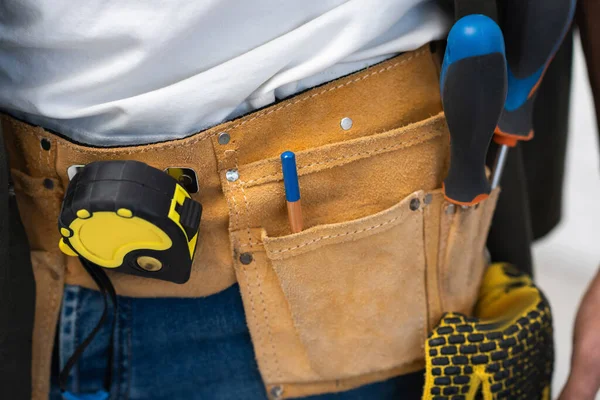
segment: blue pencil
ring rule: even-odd
[[[290,226],[293,233],[301,232],[303,228],[303,223],[298,176],[296,162],[294,153],[290,151],[287,151],[281,154],[281,158],[284,184],[286,196],[288,215]]]

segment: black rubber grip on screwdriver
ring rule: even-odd
[[[491,190],[485,171],[486,154],[506,98],[507,84],[507,74],[503,35],[498,25],[491,19],[482,15],[470,15],[459,20],[450,31],[441,76],[441,89],[443,106],[451,137],[451,152],[449,172],[444,182],[444,194],[447,200],[460,205],[474,205],[487,198]]]
[[[534,100],[537,90],[547,68],[559,48],[571,26],[576,6],[576,0],[505,0],[505,19],[502,24],[506,43],[506,53],[508,65],[508,93],[504,109],[496,129],[495,141],[500,144],[514,147],[518,142],[532,139],[534,134],[532,121]]]

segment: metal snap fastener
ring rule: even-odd
[[[230,141],[230,135],[226,132],[222,132],[218,134],[218,143],[221,145],[225,145],[229,143]]]
[[[193,169],[185,167],[169,167],[164,171],[178,181],[181,186],[190,194],[199,193],[199,187],[197,175]]]
[[[253,261],[253,257],[251,253],[242,253],[239,258],[240,262],[244,265],[248,265],[249,264]]]
[[[419,209],[420,207],[420,200],[417,198],[415,198],[410,201],[410,209],[413,211],[415,211]]]
[[[237,170],[233,169],[232,170],[228,170],[226,173],[226,179],[230,182],[234,182],[238,180],[239,178],[239,174]]]
[[[139,256],[136,261],[139,267],[149,272],[155,272],[161,270],[163,266],[161,261],[153,257],[147,256]]]
[[[280,399],[283,394],[283,388],[280,386],[273,386],[270,391],[271,397],[275,400]]]
[[[432,201],[433,196],[432,195],[431,193],[430,193],[426,195],[424,199],[424,203],[427,205],[429,205]]]
[[[353,125],[353,121],[352,119],[348,117],[345,117],[341,120],[340,125],[343,130],[347,130],[351,129]]]

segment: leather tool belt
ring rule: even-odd
[[[182,285],[107,271],[119,295],[138,297],[200,297],[217,293],[238,282],[259,367],[268,394],[275,399],[341,391],[425,368],[425,338],[446,311],[472,314],[487,262],[483,251],[498,191],[477,207],[463,209],[445,202],[441,190],[449,159],[449,138],[439,95],[439,55],[428,45],[253,113],[180,140],[137,147],[97,148],[72,143],[60,136],[3,115],[1,122],[9,153],[16,194],[31,246],[37,292],[33,350],[33,399],[47,399],[52,348],[64,283],[96,288],[76,257],[67,257],[56,247],[60,238],[57,222],[71,166],[106,160],[137,160],[164,171],[172,166],[194,170],[200,190],[191,197],[204,206],[196,253],[188,282]],[[303,199],[304,231],[292,235],[289,229],[279,155],[286,150],[295,151]]]

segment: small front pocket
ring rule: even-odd
[[[423,244],[423,208],[425,204],[425,193],[419,190],[385,211],[349,222],[317,226],[297,234],[271,238],[263,230],[260,242],[253,246],[251,263],[247,257],[238,257],[237,272],[246,305],[246,312],[261,367],[267,383],[331,381],[393,369],[414,368],[414,364],[423,358],[423,346],[426,330],[425,258]],[[248,231],[239,231],[234,236],[248,236]]]
[[[275,156],[239,166],[235,154],[227,159],[237,161],[220,170],[225,195],[229,204],[231,241],[237,278],[260,371],[267,388],[275,398],[291,398],[329,392],[337,392],[419,370],[424,367],[424,341],[428,330],[442,312],[439,283],[439,250],[445,252],[449,241],[441,236],[440,225],[445,204],[440,188],[447,169],[449,140],[443,113],[426,120],[385,132],[296,152],[306,230],[296,234],[289,233],[279,156]],[[227,171],[236,171],[235,179],[227,180]]]
[[[440,229],[439,266],[440,297],[443,311],[470,314],[473,310],[488,261],[485,256],[485,244],[499,192],[497,188],[486,200],[474,207],[470,207],[466,209],[449,204],[445,204],[441,214]]]

